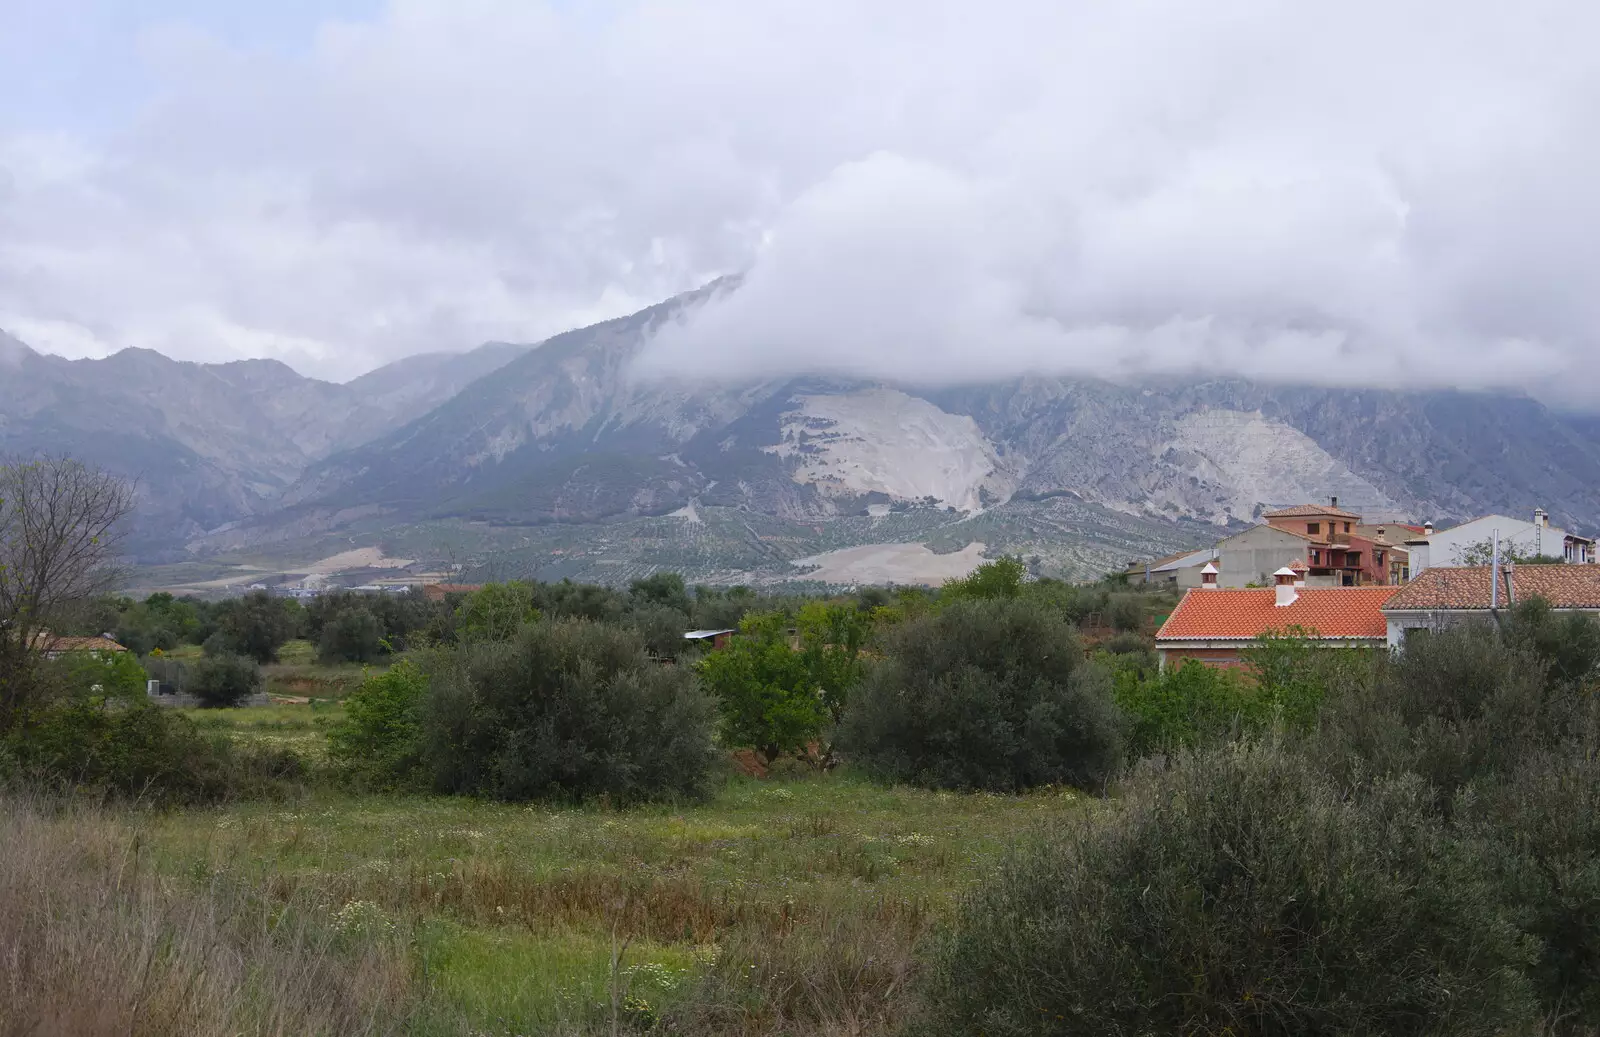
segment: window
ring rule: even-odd
[[[1351,522],[1343,522],[1343,531],[1348,534],[1351,530]]]
[[[1320,533],[1320,523],[1313,522],[1307,524],[1307,534],[1316,535]]]
[[[1374,555],[1374,561],[1377,566],[1382,566],[1384,563],[1384,552],[1380,550],[1375,550]]]
[[[1311,562],[1314,564],[1320,564],[1321,558],[1321,554],[1319,550],[1312,549],[1311,553]]]

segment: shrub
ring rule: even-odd
[[[289,752],[236,749],[225,737],[207,738],[183,715],[146,703],[116,706],[84,701],[44,710],[8,738],[5,754],[10,778],[44,786],[84,790],[97,794],[170,802],[196,803],[276,791],[284,779],[298,778],[304,771],[300,760]]]
[[[388,652],[383,622],[365,607],[344,608],[323,624],[317,657],[324,662],[369,662]]]
[[[261,683],[260,669],[253,660],[242,656],[225,654],[202,658],[190,667],[187,676],[187,691],[197,697],[201,705],[210,708],[235,707],[257,691]]]
[[[1261,698],[1236,672],[1206,666],[1196,660],[1186,660],[1183,665],[1141,678],[1136,673],[1118,672],[1115,684],[1116,703],[1130,719],[1129,752],[1135,757],[1187,747],[1218,744],[1242,733],[1260,730],[1268,715]]]
[[[1054,782],[1094,787],[1106,782],[1120,762],[1120,721],[1104,670],[1081,667],[1082,653],[1075,631],[1056,615],[1019,601],[960,601],[935,614],[906,622],[887,636],[887,658],[871,671],[852,699],[840,731],[840,747],[870,773],[886,780],[938,787],[1013,790]]]
[[[1547,678],[1551,683],[1577,684],[1593,676],[1600,667],[1600,621],[1590,614],[1579,612],[1556,613],[1542,598],[1532,598],[1518,604],[1512,612],[1507,630],[1508,642],[1528,652],[1545,664]]]
[[[647,650],[658,659],[674,660],[683,654],[688,644],[682,636],[689,628],[687,615],[675,608],[658,605],[647,605],[632,610],[625,619],[625,624],[637,631]]]
[[[941,599],[949,601],[967,599],[978,599],[989,600],[1014,598],[1021,592],[1027,573],[1026,567],[1020,558],[1007,556],[978,566],[964,578],[947,580],[941,592]]]
[[[713,738],[717,709],[688,668],[662,665],[650,659],[635,631],[583,621],[559,621],[526,625],[512,642],[468,645],[434,663],[422,712],[424,764],[436,790],[512,800],[606,796],[616,801],[699,796],[707,791],[716,754]]]
[[[1532,950],[1493,901],[1479,856],[1446,835],[1414,778],[1360,805],[1344,800],[1302,761],[1273,747],[1239,747],[1181,759],[1169,773],[1135,784],[1122,807],[1028,845],[967,899],[954,931],[939,945],[927,975],[927,1033],[1126,1035],[1224,1033],[1245,1037],[1381,1034],[1493,1035],[1529,1031],[1529,998],[1520,972]]]
[[[428,682],[423,670],[410,660],[403,660],[385,672],[369,676],[345,701],[345,715],[328,731],[329,755],[365,784],[378,789],[392,790],[415,784],[421,779],[422,709]]]
[[[1105,620],[1116,630],[1124,632],[1138,632],[1144,627],[1146,610],[1144,597],[1136,592],[1124,592],[1110,595],[1105,608]]]
[[[1337,691],[1329,694],[1316,737],[1306,747],[1344,787],[1356,788],[1370,779],[1415,773],[1435,791],[1437,807],[1448,812],[1456,791],[1471,782],[1506,780],[1531,753],[1559,741],[1570,722],[1574,701],[1561,696],[1546,696],[1542,662],[1521,648],[1500,642],[1486,626],[1439,631],[1426,638],[1414,638],[1395,659],[1379,658],[1363,673],[1353,670],[1342,676]]]

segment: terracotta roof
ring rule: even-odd
[[[125,652],[126,648],[113,640],[102,636],[68,636],[56,635],[41,631],[34,637],[34,646],[36,651],[53,652],[90,651]]]
[[[1600,566],[1577,564],[1521,565],[1512,567],[1509,601],[1503,576],[1501,600],[1503,604],[1539,596],[1557,608],[1600,608]],[[1427,569],[1405,586],[1386,607],[1393,610],[1458,609],[1488,609],[1490,604],[1490,566],[1440,567]]]
[[[1263,513],[1263,518],[1283,518],[1332,516],[1345,519],[1360,520],[1360,515],[1329,506],[1324,506],[1309,504],[1303,504]]]
[[[1189,590],[1157,634],[1157,641],[1251,639],[1265,633],[1298,627],[1324,638],[1342,639],[1359,638],[1384,639],[1388,629],[1381,608],[1399,589],[1394,587],[1362,587],[1354,588],[1297,588],[1298,598],[1288,606],[1276,605],[1276,588],[1254,589]]]
[[[449,594],[474,592],[481,589],[483,585],[441,584],[426,584],[422,586],[422,593],[427,600],[434,601],[442,601]]]

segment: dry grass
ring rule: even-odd
[[[292,896],[272,903],[221,877],[199,886],[154,872],[140,825],[88,807],[61,807],[39,799],[0,798],[0,1013],[0,1037],[156,1037],[230,1035],[381,1034],[406,1028],[405,1009],[413,1001],[406,949],[392,941],[343,941],[336,929],[322,924]]]

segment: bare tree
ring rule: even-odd
[[[124,535],[123,521],[134,507],[133,486],[100,469],[66,457],[48,456],[25,459],[0,459],[0,731],[12,727],[35,693],[36,642],[44,631],[74,605],[115,588],[121,574],[116,564],[118,547]]]

